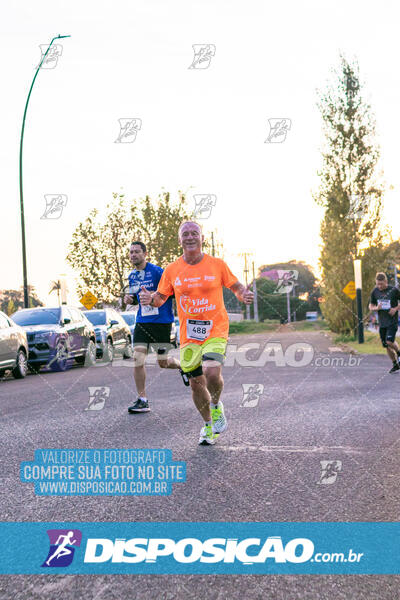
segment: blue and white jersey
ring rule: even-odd
[[[139,270],[135,269],[128,275],[129,287],[129,294],[136,295],[139,305],[139,309],[137,315],[136,322],[149,323],[173,323],[174,317],[172,307],[172,296],[168,298],[166,302],[160,307],[144,306],[140,305],[139,292],[142,286],[152,292],[156,291],[163,272],[162,268],[151,263],[147,262],[144,270]]]

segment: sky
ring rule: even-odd
[[[384,222],[391,226],[394,238],[399,237],[400,171],[398,167],[400,72],[397,68],[399,5],[390,0],[380,4],[372,1],[284,1],[167,0],[58,2],[21,0],[0,7],[2,73],[0,158],[2,167],[0,290],[21,287],[22,275],[18,162],[20,131],[27,94],[41,56],[40,45],[46,45],[58,34],[72,36],[59,42],[62,52],[53,68],[40,69],[28,108],[23,151],[23,169],[28,278],[46,304],[57,305],[56,295],[49,296],[50,282],[66,272],[71,301],[75,301],[73,272],[64,259],[73,231],[95,206],[103,211],[113,192],[123,192],[128,199],[158,195],[164,188],[174,196],[182,189],[194,209],[194,194],[213,194],[217,200],[208,219],[203,220],[206,230],[216,230],[225,248],[225,258],[234,272],[243,279],[243,252],[251,252],[256,266],[295,259],[309,263],[317,272],[320,249],[319,227],[323,212],[313,202],[312,191],[317,190],[322,138],[321,119],[316,103],[316,88],[324,88],[339,60],[339,54],[358,59],[365,97],[370,101],[376,118],[382,168],[388,189],[384,202]],[[114,143],[120,133],[119,119],[140,119],[140,128],[133,143]],[[269,119],[288,119],[291,123],[284,142],[265,143],[270,132]],[[206,68],[191,68],[195,44],[210,44],[213,54]],[[46,196],[60,195],[65,204],[58,219],[45,218]]]

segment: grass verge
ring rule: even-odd
[[[327,330],[328,328],[325,321],[320,320],[314,321],[299,321],[288,324],[284,326],[281,326],[279,320],[266,320],[263,322],[257,323],[254,321],[249,321],[246,320],[238,322],[230,322],[229,327],[229,334],[245,334],[260,333],[268,331],[274,331],[281,327],[285,327],[285,331],[295,330],[296,331],[310,331]]]
[[[340,343],[344,344],[355,350],[360,353],[367,354],[386,354],[386,350],[382,347],[379,335],[380,334],[366,331],[364,333],[364,344],[359,344],[357,340],[354,336],[345,335],[341,335],[334,337],[334,342],[339,344]]]

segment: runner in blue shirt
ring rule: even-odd
[[[179,361],[175,358],[168,355],[168,351],[171,347],[170,339],[172,323],[174,319],[172,307],[172,296],[159,308],[140,304],[139,291],[144,288],[152,292],[156,291],[163,272],[162,268],[146,261],[147,251],[145,244],[139,241],[133,241],[130,247],[130,259],[134,268],[128,277],[129,285],[129,294],[125,295],[124,300],[125,304],[133,304],[133,295],[138,299],[139,307],[134,332],[133,344],[134,348],[134,377],[138,396],[136,402],[128,408],[128,413],[137,413],[150,411],[145,388],[146,377],[145,366],[145,360],[151,344],[156,349],[158,363],[161,368],[179,369],[185,385],[189,385],[188,379],[181,369]]]

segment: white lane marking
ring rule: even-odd
[[[342,446],[324,447],[313,447],[291,446],[260,446],[250,445],[224,446],[215,446],[225,451],[242,451],[244,450],[266,452],[281,452],[316,453],[323,453],[339,451],[351,454],[362,454],[368,451],[366,449],[362,449]]]

